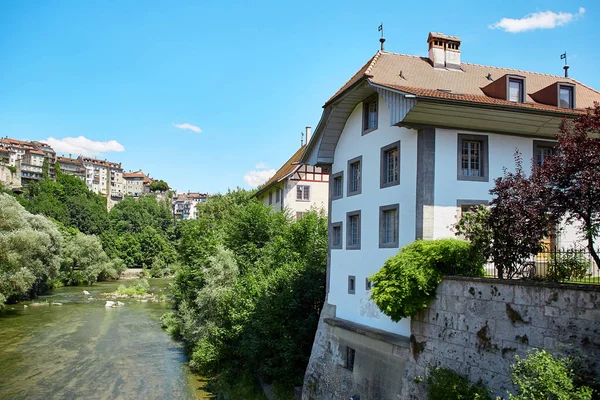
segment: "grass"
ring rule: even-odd
[[[567,281],[567,283],[587,284],[600,284],[600,277],[585,277],[587,278],[577,279],[572,279]]]
[[[134,296],[138,295],[143,295],[147,294],[150,288],[148,281],[145,279],[141,279],[136,281],[131,285],[127,286],[123,285],[120,285],[117,290],[117,293],[121,295]]]

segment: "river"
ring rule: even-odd
[[[170,303],[140,302],[133,300],[121,300],[126,304],[119,308],[105,308],[105,301],[99,293],[112,292],[122,283],[129,284],[133,281],[99,283],[90,287],[63,287],[34,301],[62,303],[62,306],[23,307],[26,303],[7,306],[7,311],[0,314],[0,399],[166,399],[181,400],[209,399],[209,394],[201,390],[202,383],[200,379],[189,372],[182,344],[172,339],[160,327],[160,316],[169,309]],[[150,279],[150,285],[159,295],[166,292],[169,281],[164,279]],[[90,296],[81,294],[83,290],[90,291]]]

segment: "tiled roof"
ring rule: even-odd
[[[67,157],[61,156],[57,156],[56,161],[57,159],[57,162],[65,164],[80,164],[79,160]]]
[[[127,179],[128,178],[144,178],[145,176],[146,175],[142,172],[141,171],[137,172],[124,172],[123,174],[123,178]]]
[[[357,82],[367,79],[372,83],[425,97],[526,108],[567,113],[572,111],[535,102],[530,95],[558,82],[565,83],[570,83],[575,85],[576,106],[580,109],[593,107],[595,101],[600,101],[600,92],[589,87],[573,79],[560,76],[473,64],[461,62],[462,71],[442,68],[434,68],[427,57],[421,57],[380,51],[371,58],[328,102]],[[481,88],[508,74],[526,77],[526,103],[516,103],[498,99],[485,95]]]
[[[260,189],[256,194],[257,195],[263,192],[271,186],[276,183],[285,178],[290,174],[297,168],[306,147],[306,145],[302,145],[294,154],[290,159],[286,161],[280,169],[276,172],[274,176],[269,179]]]

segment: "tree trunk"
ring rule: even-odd
[[[600,258],[594,248],[594,244],[593,239],[592,237],[588,237],[588,249],[598,269],[600,269]]]

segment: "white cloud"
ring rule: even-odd
[[[74,156],[82,155],[87,156],[96,156],[105,152],[121,152],[125,150],[123,145],[115,140],[103,141],[94,141],[82,136],[74,138],[72,137],[68,137],[61,139],[56,139],[52,137],[41,141],[41,142],[49,144],[58,154],[71,154]]]
[[[489,25],[489,29],[502,29],[507,32],[516,33],[539,29],[550,29],[568,24],[580,17],[586,12],[585,8],[580,7],[577,14],[561,12],[556,13],[552,11],[546,11],[533,13],[529,14],[524,17],[519,19],[507,18],[502,18],[499,22]]]
[[[244,176],[244,180],[246,184],[252,187],[256,187],[263,184],[269,180],[276,173],[276,169],[270,169],[266,170],[259,170],[261,171],[254,170],[248,171]]]
[[[268,165],[265,163],[261,161],[262,162],[257,163],[255,167],[255,168],[260,169],[264,169],[268,168]]]
[[[200,127],[187,123],[177,124],[175,123],[172,125],[179,129],[188,130],[198,133],[202,132],[201,131]]]

